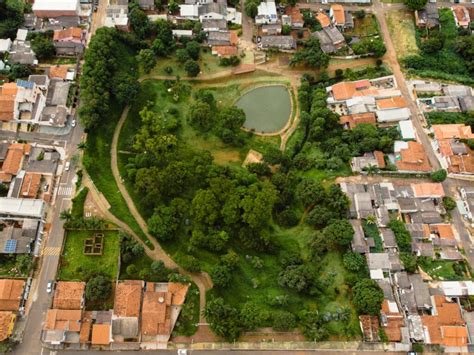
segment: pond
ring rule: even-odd
[[[258,133],[272,133],[277,132],[284,128],[290,118],[291,110],[291,102],[290,95],[286,87],[282,85],[274,85],[272,86],[258,87],[246,93],[237,100],[236,106],[243,109],[246,115],[246,120],[243,126],[247,129],[254,130]]]

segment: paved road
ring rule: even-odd
[[[376,351],[371,351],[363,350],[353,351],[340,349],[328,350],[295,350],[291,351],[287,350],[277,350],[271,349],[273,350],[188,350],[187,355],[203,355],[207,354],[218,355],[268,355],[272,354],[285,355],[307,355],[311,354],[326,355],[333,355],[334,353],[355,354],[373,354],[380,353],[380,350]],[[177,355],[177,350],[173,349],[171,350],[147,351],[141,353],[147,354],[160,355]],[[45,351],[42,355],[77,355],[78,351],[58,351],[57,353]],[[137,351],[120,351],[120,355],[136,355]],[[88,351],[87,355],[103,355],[104,351]],[[406,352],[385,352],[383,353],[400,354],[406,354]]]
[[[62,210],[69,207],[71,197],[60,193],[51,207],[49,211],[49,216],[48,220],[52,227],[46,240],[44,249],[45,253],[41,259],[41,263],[38,274],[35,279],[34,286],[31,291],[30,297],[31,301],[24,336],[23,342],[16,347],[15,354],[23,355],[32,354],[40,354],[42,350],[40,338],[42,326],[46,311],[50,307],[51,297],[46,291],[47,282],[55,279],[60,256],[60,252],[64,237],[63,222],[59,217]],[[68,160],[77,151],[77,146],[81,141],[83,130],[79,125],[66,137],[68,142],[66,148],[66,154]],[[68,187],[73,188],[74,169],[71,165],[70,171],[62,174],[57,185],[59,191],[65,191],[64,187]],[[27,134],[28,139],[40,140],[40,137],[33,138],[37,134]]]

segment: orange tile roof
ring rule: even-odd
[[[0,181],[5,182],[11,182],[13,176],[12,175],[12,174],[5,173],[0,171]]]
[[[414,192],[414,196],[417,197],[441,197],[445,196],[445,194],[443,186],[441,183],[417,183],[415,184],[411,184],[411,186]]]
[[[456,303],[447,301],[445,296],[441,295],[435,295],[433,297],[436,307],[436,311],[438,319],[439,324],[443,326],[458,326],[466,324],[463,318],[462,318],[460,306]]]
[[[432,170],[426,154],[423,147],[420,143],[411,141],[408,144],[408,148],[404,149],[401,149],[399,158],[396,162],[396,165],[399,170],[406,171],[423,171],[427,172]]]
[[[15,175],[18,173],[21,167],[24,155],[28,155],[30,151],[31,147],[29,144],[14,143],[9,146],[6,157],[3,163],[1,170],[3,173]]]
[[[47,312],[44,327],[45,330],[66,330],[76,332],[80,332],[81,326],[81,310],[69,310],[49,309]]]
[[[295,7],[286,7],[285,12],[286,15],[290,16],[291,20],[292,23],[296,23],[300,22],[303,23],[304,21],[304,17],[299,8]]]
[[[110,343],[111,328],[110,324],[94,324],[92,328],[92,339],[91,343],[94,345],[109,345]]]
[[[238,31],[234,30],[231,30],[230,33],[230,41],[231,45],[236,46],[237,46],[238,42]]]
[[[118,283],[115,291],[114,314],[119,317],[139,317],[142,294],[143,281],[137,280],[126,280]]]
[[[55,30],[54,33],[53,40],[56,41],[60,41],[69,38],[78,39],[76,40],[81,40],[82,36],[82,29],[77,27],[71,27],[66,29],[60,30]]]
[[[361,124],[371,124],[375,126],[376,124],[376,118],[375,113],[371,112],[365,112],[367,113],[354,114],[341,116],[339,122],[341,124],[348,124],[350,129],[352,129],[358,125]]]
[[[59,281],[57,283],[53,301],[53,308],[65,310],[77,310],[81,309],[82,305],[82,301],[84,296],[85,286],[85,282],[73,282]]]
[[[89,343],[90,341],[91,332],[92,326],[92,312],[88,311],[83,313],[82,321],[80,333],[80,338],[79,342],[82,343]]]
[[[441,344],[442,340],[442,336],[440,327],[437,316],[433,316],[423,315],[421,316],[422,322],[422,324],[426,327],[429,334],[429,342],[427,343],[434,344]]]
[[[438,142],[439,148],[441,155],[445,157],[449,157],[453,155],[453,153],[451,145],[451,140],[439,140]]]
[[[20,197],[27,198],[36,198],[37,195],[40,188],[41,182],[41,176],[43,175],[36,173],[26,173],[22,184],[20,193]]]
[[[319,22],[323,28],[330,26],[331,23],[329,18],[326,14],[322,12],[318,12],[315,17]]]
[[[55,78],[66,79],[66,78],[68,71],[71,67],[72,66],[64,65],[57,65],[55,66],[51,66],[49,69],[49,78]]]
[[[180,305],[184,304],[187,293],[189,288],[189,284],[177,283],[173,282],[169,282],[168,285],[168,290],[172,295],[172,304],[175,305]]]
[[[431,231],[436,233],[438,234],[440,238],[444,238],[448,239],[453,240],[455,239],[454,232],[451,224],[436,224],[434,225],[430,225],[429,227]]]
[[[460,26],[466,26],[468,25],[470,20],[469,15],[469,13],[466,7],[462,5],[455,5],[453,6],[452,7],[453,11]]]
[[[402,108],[407,107],[407,104],[405,99],[401,96],[395,96],[397,97],[393,97],[376,100],[377,105],[379,109],[387,109]]]
[[[449,160],[450,164],[448,168],[449,173],[450,172],[457,173],[474,173],[474,157],[471,153],[470,155],[454,155],[449,157]]]
[[[384,153],[380,151],[373,151],[374,155],[377,160],[379,168],[383,168],[382,169],[386,167],[384,156]]]
[[[9,337],[11,336],[13,329],[16,316],[13,312],[9,311],[0,311],[0,342],[4,341],[5,340]]]
[[[361,80],[354,82],[341,82],[336,84],[332,86],[332,92],[334,99],[339,100],[346,100],[356,96],[364,96],[377,94],[378,90],[372,87],[369,80]]]
[[[0,89],[0,121],[8,121],[14,119],[15,100],[18,89],[16,83],[5,83]]]
[[[467,328],[464,326],[441,326],[441,331],[443,339],[442,344],[449,347],[461,347],[466,346],[468,341],[468,337]]]
[[[437,140],[450,139],[454,138],[461,139],[474,139],[474,135],[472,132],[471,127],[463,124],[443,124],[439,125],[433,125],[434,134]]]
[[[0,311],[18,311],[20,306],[20,302],[24,291],[25,281],[21,280],[0,279]]]
[[[216,54],[221,57],[228,57],[235,56],[238,54],[238,50],[237,47],[233,46],[227,46],[223,45],[221,46],[213,46],[212,49],[213,54]]]
[[[345,15],[343,6],[339,4],[334,4],[330,6],[333,12],[334,19],[337,25],[345,25]]]

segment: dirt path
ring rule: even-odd
[[[111,149],[111,165],[113,174],[118,187],[128,207],[130,212],[137,222],[144,233],[156,249],[152,250],[145,246],[148,255],[155,260],[162,260],[168,268],[178,268],[181,273],[189,276],[200,290],[200,323],[205,323],[205,319],[202,313],[206,303],[206,291],[213,287],[212,282],[208,274],[204,272],[198,273],[190,273],[181,268],[178,264],[174,262],[170,256],[165,252],[155,238],[149,234],[147,224],[137,209],[122,180],[118,167],[118,159],[117,152],[118,140],[121,130],[129,112],[130,106],[127,106],[123,112],[119,121],[115,129]]]

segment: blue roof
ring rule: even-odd
[[[17,240],[7,240],[5,245],[4,248],[4,253],[15,253],[16,251],[17,244]]]
[[[32,82],[19,79],[16,82],[18,86],[19,86],[31,89],[34,87],[34,83]]]

